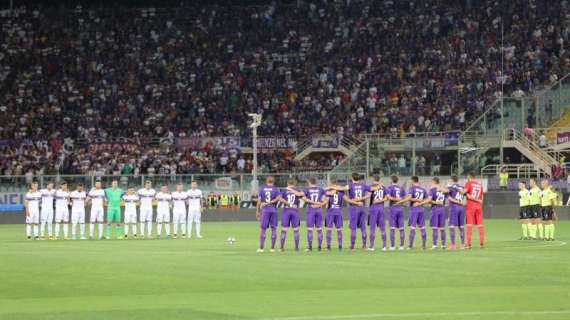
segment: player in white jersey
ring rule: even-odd
[[[42,196],[40,218],[40,236],[42,240],[45,234],[46,224],[47,226],[47,231],[49,239],[53,241],[53,234],[52,227],[53,229],[54,209],[54,199],[56,190],[53,187],[53,182],[48,182],[46,189],[41,189],[40,192]]]
[[[152,184],[148,179],[145,183],[144,188],[139,189],[137,193],[140,199],[139,217],[140,227],[140,234],[143,239],[145,235],[145,223],[147,227],[147,235],[150,239],[152,235],[153,207],[153,200],[156,194],[156,190],[152,189]]]
[[[32,182],[29,190],[26,194],[24,203],[26,214],[26,235],[28,240],[31,240],[32,234],[32,228],[33,232],[34,239],[39,239],[38,234],[39,225],[40,219],[40,208],[41,194],[38,190],[38,186],[37,182]]]
[[[98,225],[98,238],[99,240],[103,239],[104,221],[104,210],[105,192],[102,186],[101,181],[95,181],[95,187],[90,190],[87,196],[87,201],[90,202],[90,239],[92,240],[94,237],[95,223],[99,224]]]
[[[169,239],[170,237],[170,207],[172,199],[172,195],[168,191],[168,187],[162,184],[160,192],[156,194],[155,198],[157,201],[157,216],[156,220],[157,224],[157,239],[160,239],[162,232],[162,227],[164,224],[166,231],[166,238]]]
[[[201,233],[201,216],[203,209],[202,203],[203,199],[203,194],[201,190],[197,188],[197,182],[192,180],[191,184],[191,188],[186,192],[188,197],[188,207],[187,234],[190,239],[192,235],[192,223],[194,222],[196,225],[196,234],[197,238],[202,238]]]
[[[187,193],[183,191],[183,183],[178,183],[176,187],[176,191],[172,193],[173,207],[173,228],[174,238],[177,238],[178,232],[178,225],[180,224],[183,238],[186,234],[186,202],[188,198]]]
[[[127,189],[127,193],[123,195],[122,199],[124,202],[125,210],[124,219],[125,229],[124,238],[128,240],[129,229],[129,225],[132,229],[134,238],[137,238],[137,205],[139,201],[139,196],[135,192],[134,188],[131,187]]]
[[[79,223],[80,233],[81,240],[85,240],[85,201],[87,196],[84,190],[83,184],[78,184],[75,191],[70,192],[70,198],[72,203],[71,214],[71,221],[72,223],[71,227],[72,239],[76,241],[76,232],[77,226]]]
[[[59,238],[60,228],[60,224],[63,223],[63,229],[64,239],[68,239],[69,208],[69,194],[66,182],[60,182],[60,189],[57,190],[55,194],[55,238]]]

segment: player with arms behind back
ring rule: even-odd
[[[77,226],[79,223],[80,235],[81,239],[85,241],[85,201],[87,196],[84,190],[84,186],[82,184],[78,184],[75,190],[70,193],[70,198],[72,203],[71,218],[71,227],[72,239],[76,241],[76,234]]]
[[[42,196],[41,208],[40,217],[40,237],[44,239],[44,229],[47,224],[47,231],[49,239],[53,241],[53,230],[54,208],[54,199],[56,190],[53,187],[53,182],[48,182],[46,189],[41,189],[40,192]]]
[[[467,247],[469,250],[472,246],[472,239],[473,225],[477,225],[479,232],[480,248],[484,247],[485,234],[483,222],[483,206],[484,192],[482,184],[479,181],[475,180],[475,174],[471,171],[467,176],[467,182],[464,191],[467,198],[466,215],[467,237]]]
[[[38,235],[40,218],[40,202],[42,198],[41,194],[38,190],[38,182],[32,182],[29,190],[26,194],[24,203],[26,216],[26,235],[28,240],[31,240],[32,232],[33,228],[33,235],[35,240],[39,239]]]
[[[256,217],[260,222],[260,232],[259,247],[257,252],[262,253],[264,250],[266,235],[266,229],[270,227],[271,229],[271,252],[275,252],[276,230],[278,221],[277,214],[276,204],[281,198],[281,192],[274,184],[274,178],[270,176],[266,178],[266,183],[259,191],[256,212]]]
[[[156,190],[152,188],[152,181],[148,180],[144,182],[144,187],[138,190],[137,193],[140,199],[139,215],[140,231],[141,238],[145,238],[145,227],[146,225],[147,234],[148,239],[152,237],[153,206],[153,200],[156,194]]]
[[[203,194],[202,190],[198,189],[198,185],[196,181],[192,181],[190,189],[186,193],[188,200],[188,205],[187,228],[187,238],[191,238],[192,236],[193,223],[195,224],[196,230],[196,238],[202,238],[201,231],[201,216],[204,208],[203,205]]]
[[[95,181],[95,187],[90,190],[88,194],[87,202],[91,202],[90,219],[90,239],[92,240],[94,236],[95,223],[99,224],[98,225],[98,238],[99,240],[103,239],[104,212],[105,191],[102,187],[101,181]]]
[[[126,192],[122,197],[124,204],[124,209],[125,207],[124,214],[124,238],[128,240],[129,232],[129,228],[131,228],[133,232],[133,236],[136,240],[137,236],[137,206],[139,198],[135,191],[134,187],[129,187]]]

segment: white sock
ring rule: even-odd
[[[85,238],[85,225],[86,224],[82,223],[80,225],[80,231],[82,239],[84,236]]]
[[[125,224],[124,229],[124,235],[127,236],[128,236],[129,230],[129,224]]]
[[[103,223],[99,223],[98,226],[98,237],[101,238],[103,237],[104,225]]]
[[[137,235],[137,225],[136,223],[132,223],[131,226],[132,226],[133,234],[136,235]]]
[[[170,223],[166,223],[165,225],[166,231],[166,235],[169,236],[170,236]]]
[[[33,231],[34,237],[38,237],[39,226],[36,224],[34,225],[33,226]]]
[[[89,233],[91,238],[93,238],[94,234],[95,223],[94,225],[94,223],[90,223],[89,228]]]
[[[150,222],[147,222],[147,230],[148,228],[147,232],[149,238],[150,237],[152,236],[152,222],[148,221]]]
[[[162,228],[162,223],[157,223],[157,236],[161,236]]]
[[[51,222],[48,222],[47,225],[48,236],[51,237],[53,233],[53,226]]]
[[[144,222],[140,222],[140,227],[141,235],[144,236],[145,234],[145,224]]]
[[[31,226],[30,224],[26,224],[26,235],[27,237],[31,237]]]
[[[193,225],[192,221],[189,221],[187,224],[187,235],[190,236],[191,236],[192,232]]]
[[[59,237],[60,231],[60,223],[58,222],[56,222],[55,227],[55,237]]]
[[[201,236],[201,223],[202,222],[198,221],[196,223],[196,232],[197,236]]]
[[[182,233],[183,234],[185,235],[186,233],[186,228],[187,230],[186,225],[186,224],[184,221],[181,225]]]
[[[40,236],[43,237],[44,237],[45,226],[45,222],[41,222],[40,227]]]
[[[173,234],[176,235],[178,234],[178,223],[174,223],[173,226]]]
[[[76,236],[76,231],[77,223],[72,223],[71,228],[72,228],[71,231],[72,237],[75,238]]]
[[[63,226],[63,233],[65,238],[69,237],[68,236],[69,229],[68,231],[69,224],[68,223],[64,223]]]

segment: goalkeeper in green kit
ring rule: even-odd
[[[118,239],[122,239],[123,231],[123,227],[121,217],[121,207],[120,207],[122,196],[125,192],[120,188],[118,186],[118,181],[113,179],[111,187],[105,189],[105,194],[107,201],[107,218],[106,239],[110,239],[111,235],[111,224],[114,224],[116,233]]]

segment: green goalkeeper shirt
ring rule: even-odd
[[[108,201],[108,206],[111,207],[120,207],[121,199],[122,196],[124,192],[121,188],[114,188],[110,187],[105,189],[105,194]]]

